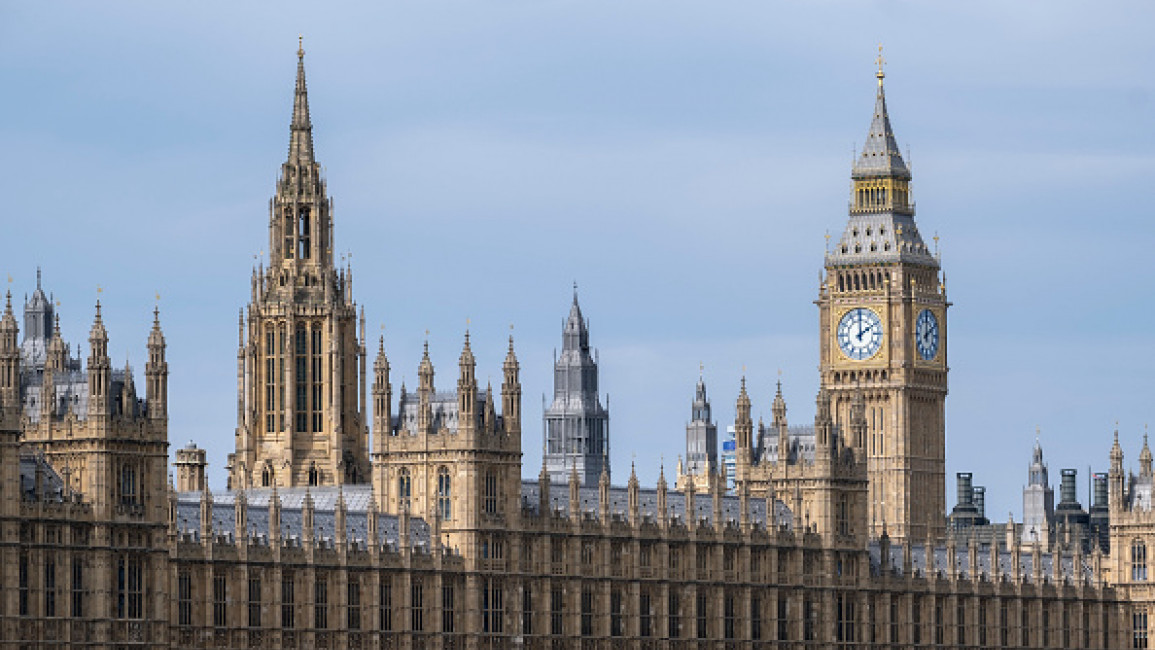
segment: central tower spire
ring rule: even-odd
[[[312,127],[309,110],[304,62],[303,37],[299,37],[298,63],[291,128],[291,133],[288,157],[288,163],[305,164],[314,164],[314,157],[312,135]]]
[[[351,270],[337,270],[332,261],[332,203],[314,153],[304,65],[303,43],[299,42],[288,154],[281,168],[269,214],[269,267],[256,269],[252,278],[252,297],[238,355],[238,422],[235,453],[230,459],[231,488],[278,485],[361,483],[369,479],[368,432],[364,417],[365,354],[363,321],[358,332],[357,308],[351,294]]]

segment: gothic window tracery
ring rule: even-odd
[[[443,466],[438,469],[437,480],[437,512],[441,519],[446,521],[451,519],[452,512],[451,503],[451,478],[448,469]]]
[[[411,495],[411,477],[408,468],[401,468],[399,472],[398,483],[398,505],[400,509],[404,510],[409,508]]]
[[[311,225],[311,217],[309,207],[302,207],[299,214],[297,226],[298,230],[298,253],[297,257],[300,259],[310,259]]]
[[[484,477],[483,496],[483,511],[487,514],[497,514],[497,478],[493,471],[487,471]]]

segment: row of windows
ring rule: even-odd
[[[292,356],[295,388],[294,405],[295,419],[294,430],[298,432],[322,432],[323,384],[322,325],[318,323],[297,324],[294,334]],[[264,366],[264,395],[265,427],[267,432],[283,431],[285,427],[284,414],[283,383],[286,361],[284,328],[270,326],[265,335]]]
[[[246,623],[248,627],[278,626],[285,629],[297,628],[296,576],[291,572],[284,572],[281,582],[280,616],[278,621],[267,621],[262,615],[262,582],[259,576],[249,577],[247,606],[247,614]],[[457,611],[456,588],[452,582],[443,583],[441,595],[441,626],[439,630],[425,630],[424,613],[424,586],[421,579],[413,579],[410,591],[410,631],[438,631],[448,633],[454,632]],[[213,574],[212,625],[223,629],[230,626],[230,604],[227,573]],[[344,628],[350,630],[361,630],[363,621],[362,588],[359,575],[351,574],[347,583]],[[312,627],[316,629],[327,629],[331,627],[330,615],[329,581],[319,575],[313,582]],[[185,626],[193,625],[194,600],[191,570],[183,569],[178,572],[178,624]],[[384,579],[379,586],[378,617],[380,631],[393,631],[395,614],[392,582]],[[500,586],[494,586],[491,592],[487,586],[485,605],[487,616],[487,628],[501,633],[501,620],[504,614]]]
[[[60,578],[60,572],[69,568],[58,566],[57,558],[49,554],[44,557],[40,569],[41,581],[35,595],[32,586],[32,573],[34,569],[27,554],[20,554],[18,561],[17,575],[18,611],[20,616],[30,616],[37,604],[41,605],[39,614],[45,617],[63,617],[82,618],[97,614],[88,607],[90,592],[88,588],[87,567],[83,559],[73,557],[68,575],[69,580],[67,586]],[[117,579],[114,592],[115,617],[121,619],[144,619],[144,575],[142,558],[135,554],[120,554],[115,561]],[[40,603],[34,603],[34,595],[42,599]]]
[[[449,470],[446,466],[440,466],[437,470],[436,503],[436,513],[445,521],[452,520],[452,481]],[[498,483],[496,473],[489,471],[483,476],[482,509],[485,514],[496,514],[498,510]],[[398,504],[399,508],[404,509],[411,506],[412,491],[412,476],[409,469],[403,467],[398,471],[397,486]]]
[[[776,609],[776,625],[764,626],[762,596],[754,594],[747,611],[736,594],[726,591],[721,594],[721,612],[712,611],[712,595],[700,592],[688,599],[672,588],[666,597],[666,637],[710,639],[712,634],[731,640],[746,636],[761,641],[768,629],[776,632],[776,640],[816,641],[819,627],[819,603],[808,596],[779,598]],[[954,643],[1029,647],[1033,641],[1045,647],[1070,647],[1082,631],[1082,648],[1092,645],[1092,608],[1083,608],[1081,631],[1072,629],[1072,605],[1045,606],[1039,601],[1015,602],[985,598],[979,600],[959,599],[954,613]],[[860,612],[857,593],[841,592],[835,595],[835,638],[840,642],[944,644],[947,637],[946,598],[893,596],[887,608],[880,602]],[[440,595],[441,619],[438,629],[425,629],[425,586],[421,578],[414,578],[410,584],[409,631],[454,633],[457,629],[458,591],[454,582],[443,582]],[[598,615],[609,614],[609,635],[624,636],[627,590],[611,588],[608,612],[597,612],[599,587],[587,585],[580,590],[578,626],[582,636],[593,636]],[[565,635],[566,591],[556,585],[549,590],[548,610],[540,612],[549,627],[535,631],[535,614],[544,603],[535,600],[532,583],[523,587],[522,610],[522,634]],[[279,621],[262,620],[262,592],[260,576],[248,579],[248,627],[279,626],[286,629],[297,628],[294,572],[285,572],[281,582],[281,615]],[[505,586],[500,579],[484,579],[481,584],[481,622],[483,634],[504,634]],[[656,616],[660,595],[643,586],[637,600],[638,634],[645,638],[657,636]],[[351,574],[347,585],[344,627],[350,630],[363,629],[362,585],[357,574]],[[329,581],[319,574],[313,585],[312,626],[317,629],[330,629]],[[386,579],[379,584],[378,619],[380,631],[394,631],[397,612],[393,581]],[[230,622],[227,575],[221,573],[213,575],[213,626],[226,628]],[[179,625],[193,625],[193,582],[189,569],[178,572]],[[1134,648],[1147,648],[1147,611],[1141,608],[1132,613]],[[27,568],[21,563],[21,614],[26,614]],[[1108,614],[1104,609],[1097,622],[1104,643],[1108,642]],[[923,624],[926,611],[932,616],[929,626]],[[991,612],[996,626],[987,626]],[[909,620],[904,622],[903,612],[909,612]]]
[[[312,217],[310,208],[301,206],[295,214],[291,208],[287,208],[284,213],[284,225],[282,230],[284,238],[283,253],[286,259],[296,259],[309,260],[312,255],[311,247],[312,239]]]

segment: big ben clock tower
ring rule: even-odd
[[[866,454],[869,480],[869,522],[872,535],[880,535],[884,527],[892,538],[919,540],[941,537],[945,531],[945,400],[947,393],[947,301],[938,258],[929,251],[914,220],[914,203],[910,194],[911,173],[898,148],[887,113],[880,52],[876,104],[868,138],[852,169],[852,192],[847,226],[838,244],[827,251],[824,277],[817,302],[820,313],[820,377],[831,398],[831,407],[842,430],[847,432],[854,391],[863,390],[868,427],[864,436],[846,441],[858,454]]]

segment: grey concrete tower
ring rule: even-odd
[[[1023,516],[1022,539],[1023,543],[1031,544],[1037,541],[1047,548],[1050,543],[1050,529],[1054,514],[1054,497],[1053,490],[1049,483],[1048,469],[1043,460],[1043,452],[1037,438],[1029,471],[1029,483],[1023,490]]]
[[[711,408],[707,396],[704,381],[700,375],[692,405],[692,418],[686,427],[686,464],[685,471],[690,474],[699,474],[709,471],[717,472],[718,463],[717,450],[717,428],[711,418]]]
[[[575,470],[582,485],[597,485],[603,470],[609,475],[609,409],[602,406],[598,396],[598,361],[591,354],[587,321],[582,316],[575,285],[572,307],[563,329],[563,348],[560,356],[555,359],[553,401],[543,413],[544,456],[545,466],[552,482],[565,483]]]

